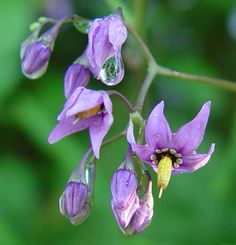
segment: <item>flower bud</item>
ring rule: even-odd
[[[51,49],[46,45],[42,42],[38,41],[36,42],[31,44],[26,48],[24,56],[21,64],[22,70],[25,76],[31,79],[35,79],[43,75],[47,69],[48,65],[48,63],[51,53]]]
[[[81,87],[86,87],[87,83],[88,84],[90,76],[89,74],[89,70],[84,66],[83,65],[78,63],[73,63],[75,64],[70,65],[66,72],[64,79],[64,83],[65,97],[67,98],[74,92],[76,88]]]
[[[60,209],[61,213],[64,215],[68,217],[73,224],[79,224],[83,222],[88,216],[90,214],[91,208],[90,204],[87,202],[88,190],[88,186],[80,182],[76,182],[70,181],[67,185],[65,190],[62,196],[59,201]]]
[[[59,205],[61,214],[67,217],[71,222],[71,223],[75,225],[80,224],[88,217],[91,211],[94,186],[95,178],[95,163],[90,163],[89,165],[90,169],[86,168],[86,160],[91,150],[90,148],[89,151],[86,153],[81,162],[77,167],[72,174],[64,191],[62,195],[59,200]]]
[[[134,214],[139,207],[139,200],[136,192],[138,185],[137,178],[135,173],[130,167],[132,163],[132,159],[131,152],[129,151],[125,160],[120,169],[117,170],[113,175],[111,182],[111,189],[112,197],[111,206],[117,222],[122,230],[126,228],[130,222]]]
[[[65,17],[55,23],[50,29],[40,36],[39,35],[41,29],[45,23],[41,23],[37,26],[35,28],[32,33],[21,46],[21,51],[20,53],[22,61],[21,64],[22,71],[25,76],[31,79],[36,79],[42,76],[46,72],[48,65],[49,60],[59,31],[65,20]]]

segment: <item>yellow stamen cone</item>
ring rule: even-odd
[[[163,191],[168,185],[171,175],[172,165],[172,161],[170,157],[166,156],[165,157],[161,159],[158,165],[158,174],[157,185],[160,191],[159,192],[159,197],[160,199]]]

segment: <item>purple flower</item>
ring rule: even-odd
[[[172,133],[168,123],[163,113],[164,106],[164,102],[160,102],[151,113],[147,121],[145,129],[145,133],[146,145],[143,146],[136,143],[133,134],[133,126],[132,121],[129,125],[127,136],[128,141],[132,146],[132,150],[138,155],[140,159],[152,166],[159,176],[158,185],[160,189],[160,196],[162,190],[167,186],[171,174],[186,173],[192,172],[204,166],[210,158],[214,150],[214,144],[212,144],[207,154],[200,154],[195,151],[202,142],[210,111],[210,102],[205,103],[195,118],[191,121],[180,128],[176,133]]]
[[[35,79],[39,77],[44,74],[47,69],[48,65],[48,62],[51,54],[51,50],[47,45],[40,41],[31,44],[26,48],[24,56],[21,64],[22,70],[25,76],[31,79]]]
[[[112,199],[111,203],[113,212],[117,221],[117,222],[122,230],[124,230],[129,224],[134,214],[139,207],[139,199],[136,193],[136,192],[138,185],[136,174],[132,170],[124,168],[121,168],[116,171],[113,175],[111,183],[111,187]]]
[[[124,67],[121,55],[121,48],[127,37],[127,30],[125,25],[121,17],[117,14],[113,14],[105,18],[98,18],[94,20],[90,28],[88,36],[88,44],[87,55],[89,67],[91,71],[97,79],[99,79],[104,83],[111,86],[119,83],[122,79],[124,75]]]
[[[90,213],[91,207],[89,203],[87,203],[88,191],[88,186],[81,182],[78,182],[70,181],[67,185],[65,190],[59,201],[59,204],[61,213],[69,218],[73,224],[79,224],[83,222],[88,216]]]
[[[88,84],[90,76],[89,71],[86,67],[78,63],[73,63],[75,64],[70,65],[66,72],[64,79],[64,83],[65,97],[67,98],[79,87],[86,87],[87,83]]]
[[[75,132],[81,131],[87,128],[89,129],[91,142],[94,154],[98,158],[101,144],[104,137],[110,128],[113,122],[112,109],[112,104],[110,99],[106,92],[102,91],[95,91],[87,89],[83,87],[78,87],[69,98],[66,103],[62,111],[58,117],[59,124],[54,128],[50,134],[48,139],[49,143],[54,143],[68,135],[69,135]]]

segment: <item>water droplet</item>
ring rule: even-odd
[[[114,56],[109,58],[104,62],[103,67],[104,68],[100,71],[100,75],[103,80],[110,80],[110,81],[115,79],[118,74],[120,70],[119,68],[119,64],[116,58]]]

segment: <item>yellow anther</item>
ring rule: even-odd
[[[95,106],[92,108],[91,108],[88,110],[81,112],[77,113],[75,116],[76,120],[75,120],[76,122],[81,119],[87,118],[97,114],[97,113],[101,111],[102,107],[101,109],[101,105],[97,105]]]
[[[158,174],[157,185],[160,191],[159,194],[159,199],[161,196],[162,192],[168,185],[171,175],[172,165],[172,161],[170,157],[166,156],[165,157],[161,159],[158,165]]]

